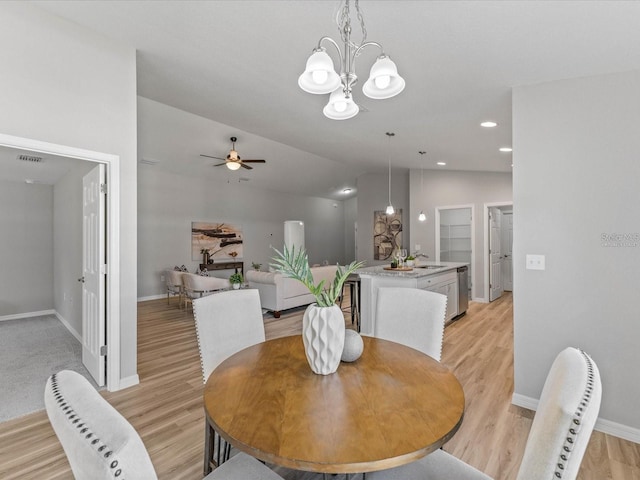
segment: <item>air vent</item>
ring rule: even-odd
[[[240,177],[239,180],[239,182],[245,181],[249,181],[251,179],[244,177]]]
[[[139,163],[147,165],[156,165],[160,162],[159,161],[151,159],[145,158],[141,158],[139,161]]]
[[[33,163],[42,163],[43,161],[43,157],[36,156],[30,155],[21,154],[16,158],[20,161],[23,161]]]

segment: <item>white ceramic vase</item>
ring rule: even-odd
[[[321,307],[314,303],[308,306],[303,317],[302,335],[307,359],[312,371],[317,374],[327,375],[335,372],[339,366],[344,345],[345,331],[344,316],[339,306]]]
[[[239,289],[240,287],[240,283],[233,283],[232,285],[233,289]]]

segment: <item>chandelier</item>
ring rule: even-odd
[[[324,115],[331,119],[338,120],[343,120],[351,118],[358,114],[359,108],[352,98],[352,90],[357,81],[357,76],[355,72],[355,61],[366,46],[377,46],[381,52],[371,69],[369,78],[363,85],[363,93],[368,97],[374,99],[385,99],[390,98],[402,92],[405,86],[405,81],[398,73],[396,65],[384,52],[383,48],[378,42],[366,41],[367,33],[358,0],[354,0],[357,17],[359,21],[362,34],[361,43],[354,43],[351,39],[351,23],[350,0],[344,0],[344,6],[337,12],[336,21],[344,48],[342,52],[337,42],[327,36],[321,38],[307,61],[305,71],[299,76],[298,83],[301,89],[311,94],[330,94],[329,101],[323,110]],[[323,46],[323,42],[327,42],[335,47],[340,61],[340,74],[336,73],[332,59]]]

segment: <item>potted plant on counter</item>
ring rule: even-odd
[[[236,272],[229,277],[229,280],[232,285],[233,289],[239,289],[241,285],[243,282],[243,276],[240,272]]]
[[[302,248],[296,251],[295,245],[289,250],[285,245],[282,253],[274,248],[276,255],[273,259],[272,267],[286,276],[298,280],[306,286],[315,298],[316,302],[308,306],[303,317],[303,326],[302,333],[306,356],[313,373],[325,375],[333,373],[337,370],[344,347],[345,332],[344,315],[335,301],[341,296],[344,283],[353,272],[364,265],[364,262],[353,262],[344,267],[338,266],[333,282],[326,289],[324,279],[316,285],[310,267],[306,251]]]
[[[412,255],[410,255],[406,257],[406,263],[407,267],[414,267],[415,263],[415,257]]]

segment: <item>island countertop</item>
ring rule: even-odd
[[[364,276],[383,276],[396,277],[419,278],[447,272],[468,265],[467,263],[455,262],[437,262],[430,261],[428,262],[420,262],[413,266],[413,270],[407,271],[389,270],[385,270],[384,267],[389,267],[389,264],[360,268],[355,273]]]

